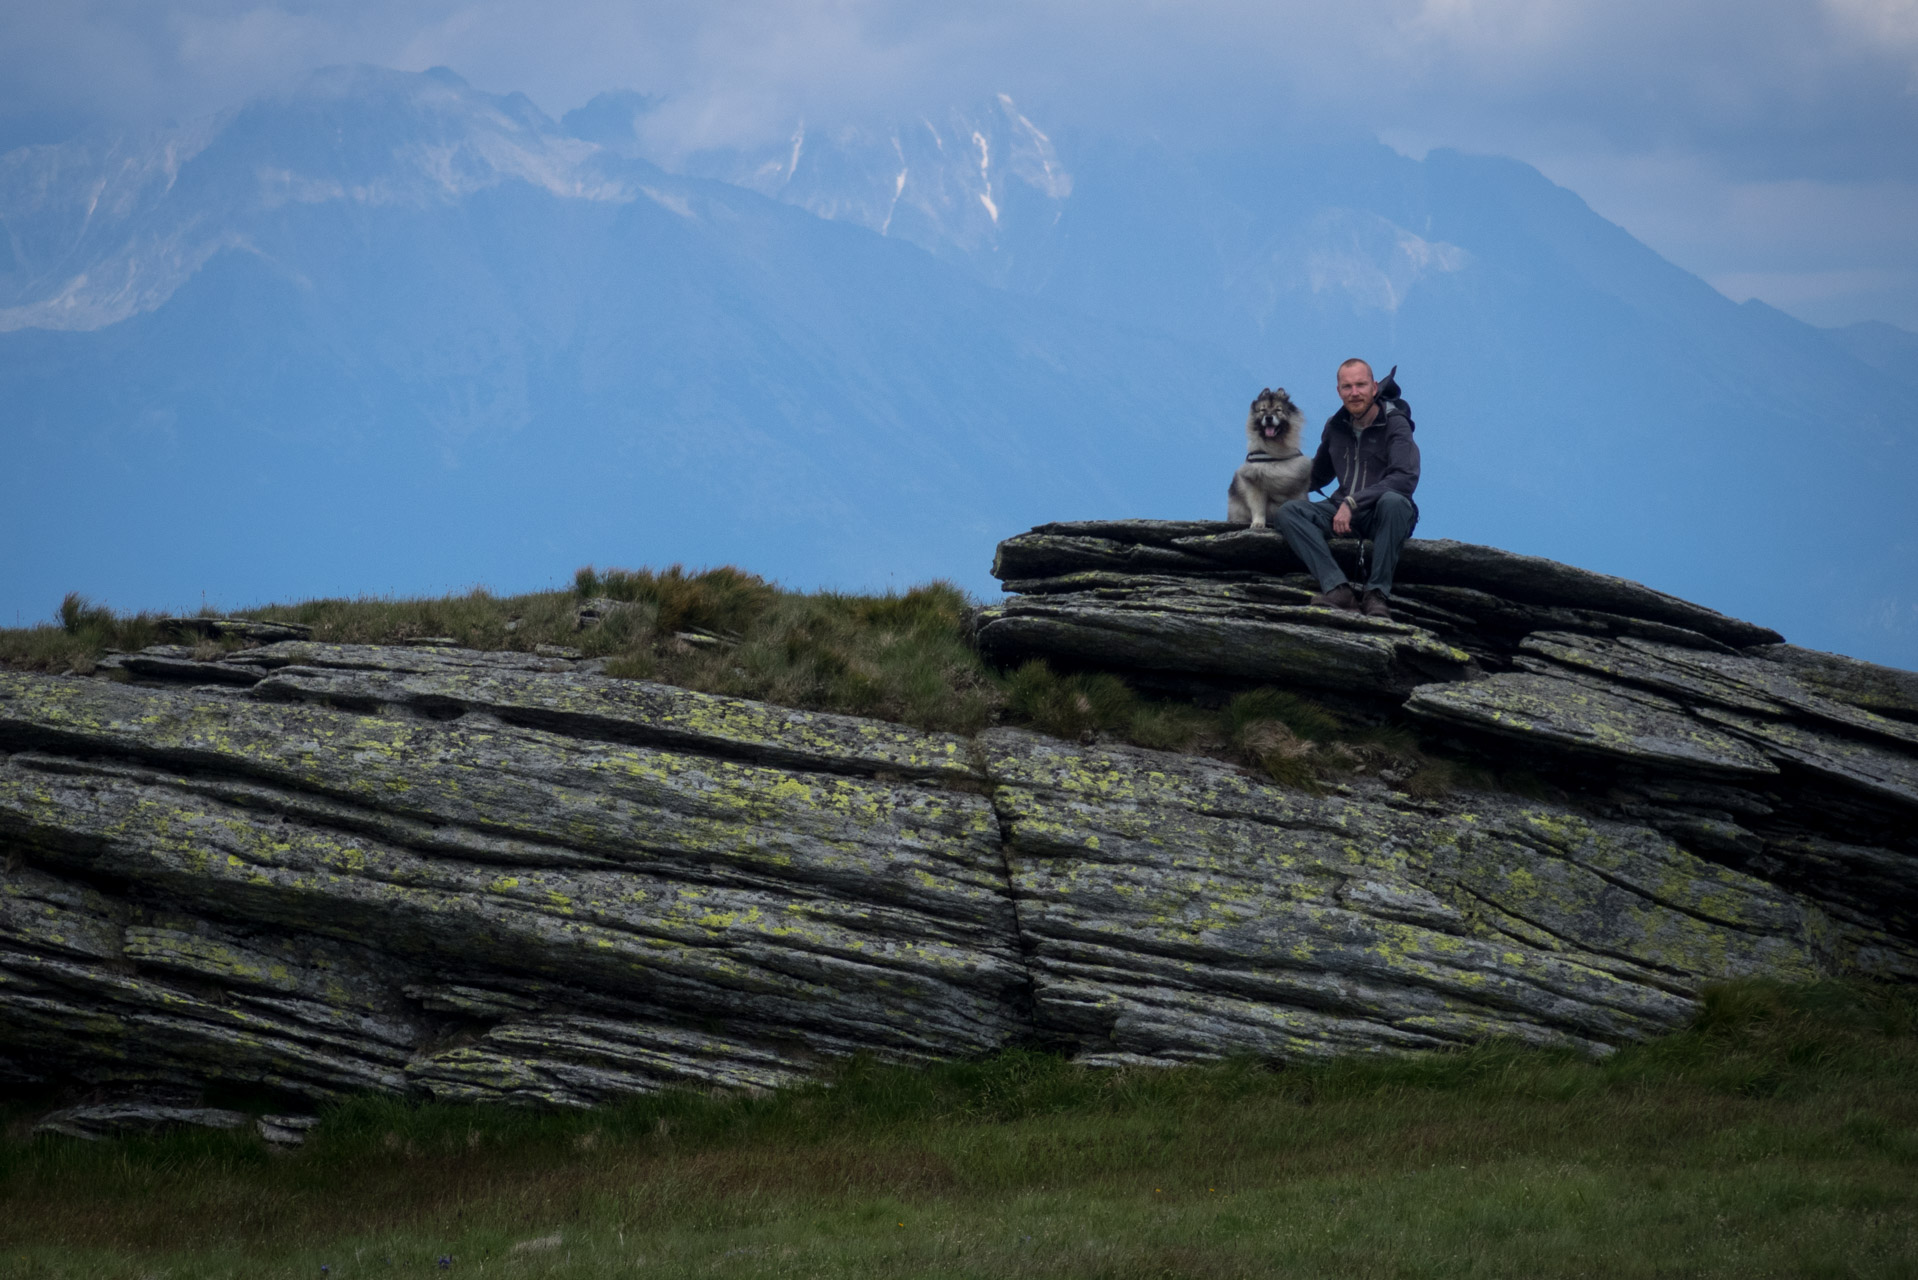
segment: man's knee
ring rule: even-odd
[[[1312,502],[1306,498],[1297,498],[1288,501],[1279,508],[1275,517],[1275,522],[1283,524],[1295,524],[1301,526],[1314,526],[1318,524]]]
[[[1387,491],[1379,496],[1375,505],[1374,518],[1374,527],[1381,531],[1388,529],[1400,529],[1409,530],[1416,523],[1417,515],[1416,507],[1411,499],[1395,491]]]

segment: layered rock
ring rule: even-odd
[[[983,649],[1006,663],[1030,657],[1156,677],[1282,682],[1391,702],[1418,685],[1508,669],[1523,637],[1541,630],[1647,638],[1723,652],[1781,642],[1777,633],[1619,578],[1483,546],[1440,540],[1410,540],[1402,552],[1391,623],[1305,607],[1316,586],[1278,533],[1218,522],[1136,521],[1053,523],[1001,543],[992,572],[1015,597],[982,613],[978,636]],[[1331,550],[1350,576],[1363,581],[1360,541],[1334,540]],[[1912,698],[1918,687],[1891,683],[1883,696]]]
[[[111,658],[92,678],[0,674],[0,1081],[77,1080],[106,1093],[58,1121],[75,1133],[121,1116],[238,1115],[189,1096],[207,1082],[255,1088],[281,1114],[351,1090],[575,1106],[677,1083],[763,1087],[805,1077],[852,1052],[921,1061],[1036,1041],[1096,1063],[1171,1063],[1246,1051],[1277,1059],[1439,1047],[1498,1037],[1598,1052],[1684,1023],[1705,983],[1746,974],[1912,976],[1918,714],[1909,675],[1788,648],[1766,631],[1630,584],[1456,544],[1412,544],[1401,623],[1357,622],[1303,607],[1304,589],[1271,536],[1137,523],[1049,528],[1004,544],[998,565],[1021,594],[981,614],[979,643],[1005,660],[1033,654],[1165,677],[1294,685],[1415,722],[1460,750],[1527,764],[1561,788],[1552,802],[1484,790],[1419,801],[1371,779],[1308,795],[1222,761],[996,729],[968,738],[610,678],[572,657],[278,641],[209,660],[180,645]]]
[[[438,1096],[586,1102],[675,1079],[768,1086],[859,1048],[905,1058],[985,1051],[1022,1035],[1025,977],[1006,893],[996,818],[983,796],[917,784],[909,774],[970,776],[962,743],[604,679],[424,651],[363,651],[298,645],[248,650],[223,682],[183,688],[0,677],[0,733],[15,750],[0,767],[0,824],[17,867],[7,876],[3,936],[31,948],[0,980],[6,1039],[36,1062],[67,1060],[106,1075],[226,1076],[314,1098],[347,1088],[420,1089]],[[701,753],[633,743],[700,735]],[[248,669],[258,681],[241,697],[228,692]]]
[[[1653,826],[1694,852],[1803,892],[1854,930],[1865,967],[1888,976],[1910,976],[1909,941],[1918,931],[1918,675],[1786,645],[1775,632],[1618,578],[1484,546],[1412,539],[1403,551],[1390,624],[1302,605],[1315,586],[1277,533],[1201,522],[1118,521],[1047,525],[1001,543],[994,570],[1014,596],[980,614],[979,644],[1003,663],[1038,657],[1063,665],[1122,670],[1150,683],[1197,677],[1222,687],[1281,682],[1376,716],[1402,717],[1453,748],[1542,775],[1565,790],[1585,813]],[[1360,577],[1360,543],[1332,543],[1349,575]],[[1356,636],[1369,646],[1370,666],[1352,660]],[[1449,670],[1436,656],[1448,648],[1461,657]]]

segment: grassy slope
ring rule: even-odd
[[[0,1275],[57,1277],[292,1277],[438,1274],[517,1276],[1540,1276],[1544,1275],[1909,1276],[1918,1271],[1918,1007],[1911,993],[1748,984],[1715,992],[1697,1029],[1595,1063],[1503,1047],[1404,1061],[1365,1060],[1274,1072],[1244,1063],[1159,1071],[1089,1072],[1036,1053],[928,1069],[853,1067],[833,1085],[756,1098],[667,1095],[590,1113],[546,1115],[360,1101],[334,1111],[300,1152],[279,1156],[234,1136],[181,1136],[106,1144],[0,1139]]]
[[[1141,696],[1112,674],[1057,674],[1038,661],[1006,674],[990,669],[968,642],[967,621],[974,604],[957,587],[937,582],[882,596],[791,593],[730,566],[691,574],[676,566],[663,571],[580,570],[574,590],[499,598],[483,591],[447,598],[323,600],[248,610],[236,616],[305,624],[324,643],[391,643],[438,636],[480,649],[532,651],[541,645],[561,645],[606,660],[608,673],[803,708],[876,717],[967,734],[994,723],[1022,724],[1069,740],[1103,736],[1154,748],[1204,753],[1261,768],[1285,785],[1313,788],[1340,775],[1371,771],[1413,794],[1434,794],[1461,782],[1536,790],[1523,776],[1498,779],[1429,751],[1406,728],[1348,727],[1320,706],[1282,690],[1256,689],[1219,708]],[[86,675],[109,649],[137,649],[167,640],[155,618],[122,615],[69,595],[57,625],[0,631],[0,667]],[[582,603],[608,600],[618,603],[595,627],[575,629]],[[236,642],[201,642],[204,657]]]

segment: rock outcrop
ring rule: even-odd
[[[1278,534],[1213,523],[1129,521],[1047,525],[1001,544],[994,570],[1014,597],[981,612],[979,644],[1002,663],[1038,656],[1066,666],[1092,666],[1171,686],[1285,683],[1372,713],[1402,715],[1456,749],[1539,773],[1564,788],[1582,812],[1651,827],[1693,853],[1801,893],[1852,931],[1860,950],[1846,962],[1882,976],[1912,977],[1910,940],[1918,935],[1918,674],[1788,646],[1777,633],[1624,580],[1488,547],[1413,539],[1403,549],[1391,623],[1303,606],[1314,585]],[[1345,540],[1332,548],[1350,574],[1358,576],[1361,544]]]
[[[1484,790],[1418,800],[1368,778],[1310,795],[1217,760],[998,729],[961,737],[609,678],[572,657],[278,640],[210,659],[183,645],[112,657],[90,679],[0,672],[0,1081],[81,1081],[99,1095],[58,1122],[76,1133],[118,1114],[185,1114],[206,1083],[257,1090],[282,1136],[318,1101],[350,1091],[577,1106],[671,1084],[774,1087],[855,1052],[918,1061],[1038,1041],[1096,1063],[1171,1063],[1244,1052],[1280,1059],[1458,1045],[1494,1036],[1597,1052],[1683,1024],[1705,983],[1743,975],[1918,974],[1918,676],[1782,646],[1776,634],[1632,584],[1484,548],[1413,542],[1399,623],[1312,611],[1281,542],[1211,524],[1048,526],[1003,544],[997,568],[1015,597],[981,612],[978,643],[1003,661],[1035,655],[1208,689],[1279,682],[1416,724],[1461,752],[1526,764],[1554,800]]]
[[[1639,638],[1726,653],[1782,641],[1777,633],[1624,580],[1493,548],[1447,541],[1411,540],[1402,551],[1392,623],[1305,606],[1316,587],[1278,533],[1211,522],[1117,521],[1049,524],[1001,543],[992,572],[1016,598],[983,612],[979,639],[987,652],[1007,662],[1030,656],[1131,673],[1160,683],[1280,681],[1371,701],[1397,702],[1414,687],[1510,669],[1524,638],[1541,630]],[[1361,580],[1359,542],[1345,539],[1332,547],[1347,573]]]

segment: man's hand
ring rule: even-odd
[[[1349,504],[1341,503],[1333,519],[1332,528],[1334,535],[1342,537],[1349,536],[1352,530],[1351,508]]]

